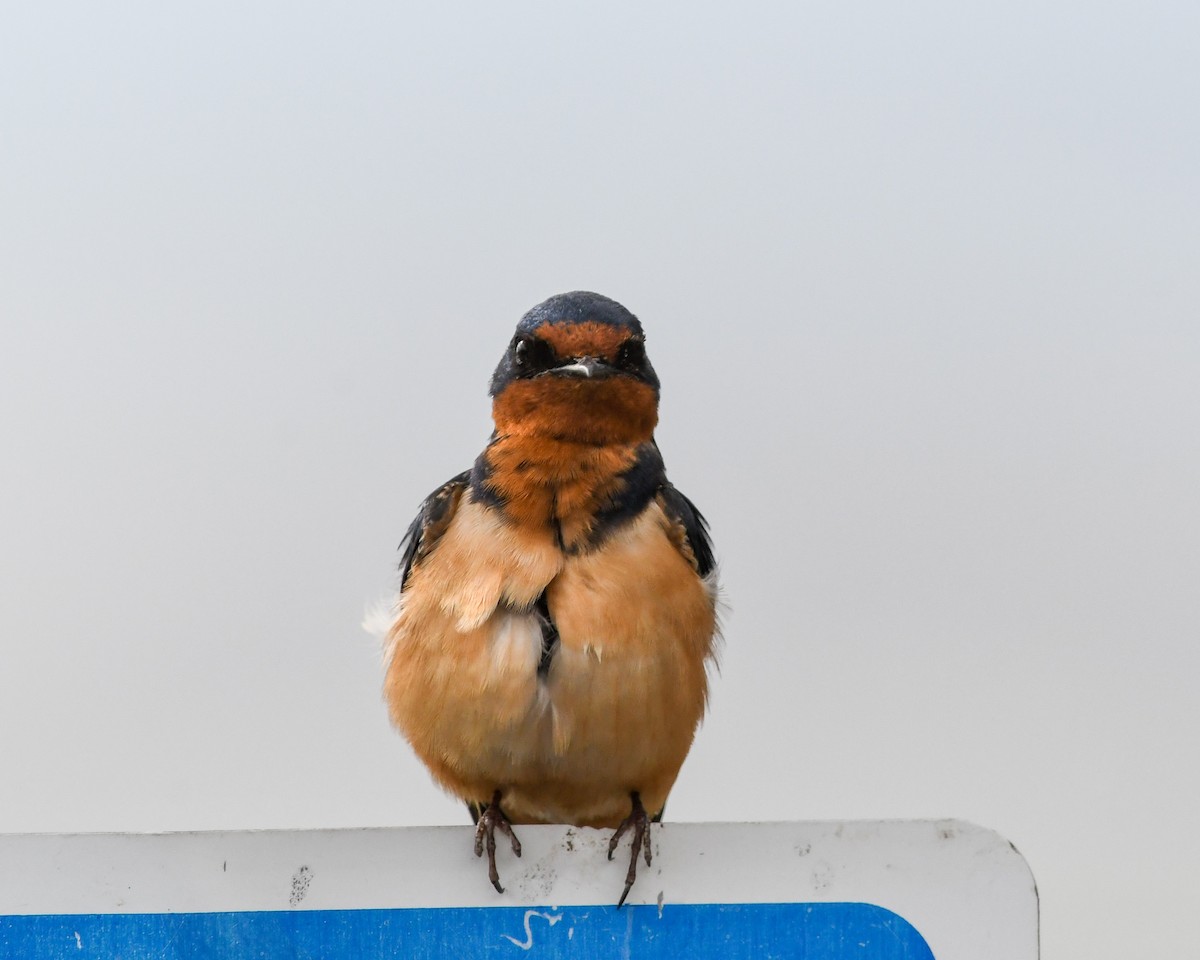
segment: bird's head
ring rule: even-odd
[[[657,420],[659,381],[645,353],[644,336],[638,319],[617,302],[594,293],[574,292],[554,296],[531,309],[518,324],[515,333],[492,378],[493,416],[498,434],[513,436],[524,435],[586,444],[641,443],[651,439]]]

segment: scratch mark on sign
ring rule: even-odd
[[[521,949],[527,951],[533,947],[533,936],[530,923],[532,917],[537,916],[547,921],[548,925],[552,927],[563,918],[561,914],[555,914],[545,913],[533,910],[526,910],[523,922],[526,938],[524,942],[506,934],[502,936]]]
[[[76,940],[77,950],[83,950],[82,944],[81,937],[80,933],[77,931],[73,933]]]
[[[289,899],[289,905],[294,907],[299,905],[305,897],[311,881],[311,872],[309,866],[305,865],[299,868],[292,878],[291,885],[291,893]]]
[[[813,890],[819,892],[827,889],[833,884],[834,878],[834,867],[827,861],[821,860],[815,866],[811,875],[811,882]]]

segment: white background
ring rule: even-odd
[[[664,387],[660,441],[673,480],[709,515],[723,568],[727,645],[711,711],[667,809],[676,821],[960,816],[1000,830],[1025,853],[1041,885],[1045,957],[1161,956],[1187,949],[1197,899],[1200,583],[1200,190],[1200,17],[1194,4],[1052,2],[993,4],[198,4],[8,4],[0,29],[0,832],[392,825],[460,822],[466,811],[438,792],[385,720],[378,649],[359,627],[364,608],[392,586],[397,542],[424,494],[471,463],[490,432],[486,383],[519,315],[548,294],[583,287],[616,297],[642,318]]]

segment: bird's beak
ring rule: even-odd
[[[553,368],[548,372],[557,376],[585,379],[599,379],[609,376],[614,372],[612,367],[602,360],[592,357],[574,358],[568,363]]]

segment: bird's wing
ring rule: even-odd
[[[659,501],[665,513],[673,523],[680,538],[679,547],[692,563],[701,577],[707,578],[715,568],[715,560],[707,521],[693,503],[669,482],[664,482],[658,493]]]
[[[412,569],[423,560],[435,546],[449,525],[456,511],[462,495],[469,485],[471,471],[468,470],[456,476],[437,489],[424,500],[415,518],[409,527],[400,545],[402,552],[400,565],[401,577],[401,593],[405,589]]]

